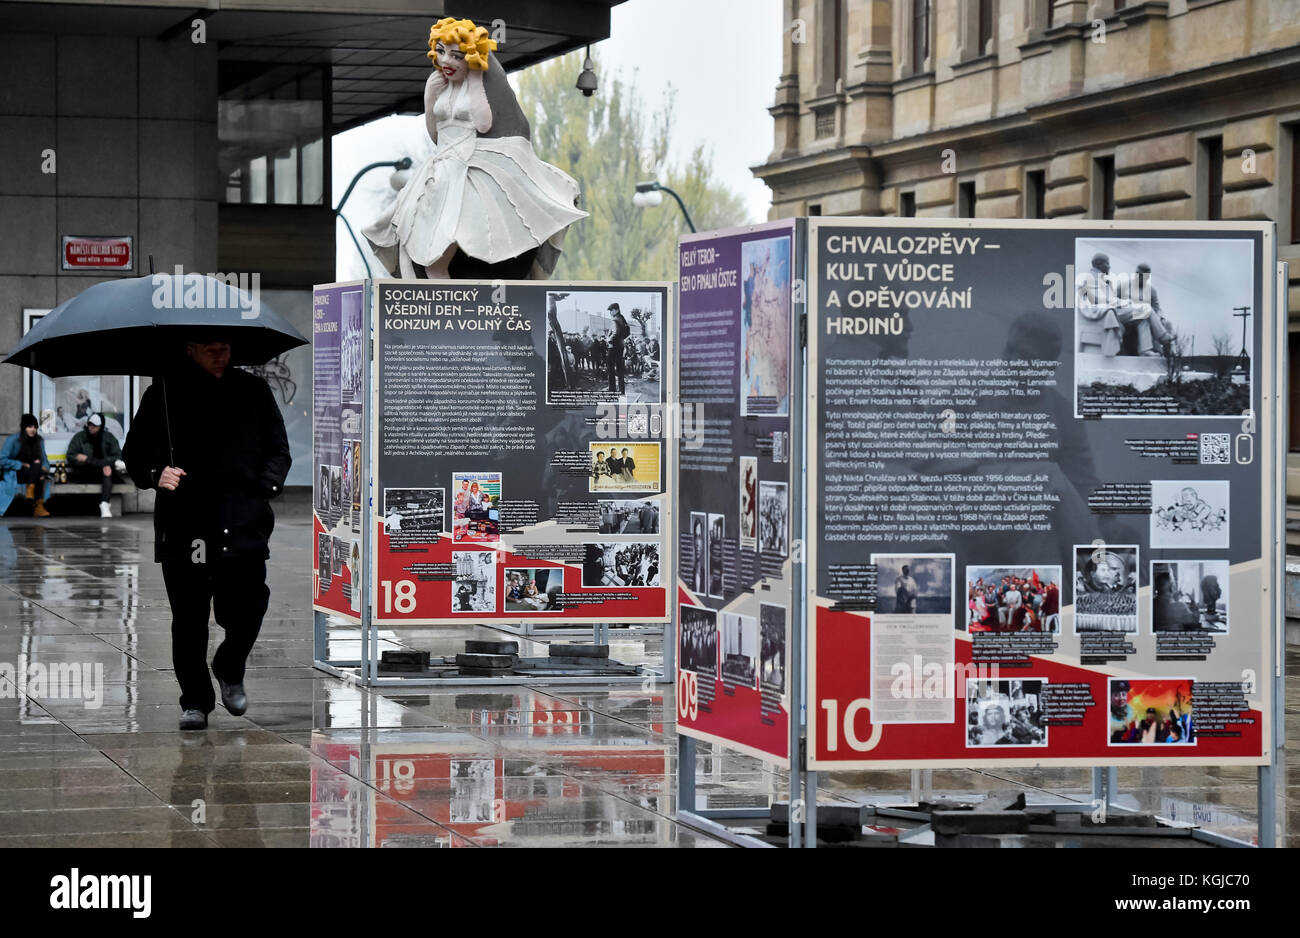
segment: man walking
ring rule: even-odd
[[[71,480],[79,482],[99,482],[101,486],[100,510],[102,518],[111,518],[111,498],[114,481],[114,470],[120,472],[126,470],[118,441],[106,428],[101,414],[95,412],[88,418],[85,428],[77,432],[70,441],[66,450]]]
[[[269,602],[265,563],[275,518],[268,501],[281,492],[291,461],[283,419],[269,388],[261,378],[230,366],[231,343],[220,334],[200,336],[184,346],[184,359],[146,391],[130,430],[123,455],[131,477],[138,487],[158,489],[155,510],[155,561],[160,562],[172,612],[173,663],[181,690],[181,730],[203,729],[216,702],[206,659],[210,610],[226,634],[211,663],[220,686],[222,703],[232,715],[243,715],[248,704],[243,684],[246,659],[255,642]]]

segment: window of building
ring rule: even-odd
[[[1300,243],[1300,124],[1292,124],[1289,128],[1291,158],[1290,163],[1290,184],[1291,188],[1290,211],[1291,232],[1290,237],[1290,243]]]
[[[1094,190],[1092,197],[1094,217],[1109,220],[1114,219],[1115,204],[1114,200],[1115,178],[1114,156],[1098,157],[1094,162],[1093,184]]]
[[[926,66],[926,60],[930,54],[931,0],[913,0],[912,33],[911,37],[912,49],[912,62],[913,70],[917,72],[923,71]]]
[[[1223,143],[1221,135],[1202,139],[1199,144],[1201,168],[1198,181],[1204,201],[1204,217],[1208,220],[1220,220],[1222,216],[1223,190]]]
[[[846,78],[846,10],[847,0],[818,0],[815,6],[818,23],[818,53],[816,70],[818,95],[830,94],[837,88],[837,84]]]
[[[1290,332],[1288,335],[1290,380],[1289,385],[1288,430],[1289,450],[1293,452],[1300,451],[1300,332]]]
[[[825,106],[814,110],[815,130],[815,139],[823,139],[835,136],[836,117],[834,106]]]
[[[807,214],[811,217],[821,216],[822,212],[822,208],[820,203],[813,203],[808,206]]]
[[[976,193],[974,181],[961,182],[958,186],[957,201],[958,217],[967,218],[975,218]]]
[[[1050,28],[1054,23],[1054,0],[1039,0],[1045,7],[1043,15],[1043,21],[1046,27]]]
[[[846,79],[846,72],[844,59],[845,37],[846,0],[833,0],[834,60],[834,75],[836,79]]]
[[[898,213],[899,217],[915,217],[916,213],[915,196],[915,192],[904,192],[899,194],[899,204]]]
[[[233,61],[221,63],[219,74],[218,123],[218,158],[223,200],[229,203],[325,204],[327,193],[326,172],[325,115],[326,70],[316,65],[286,65]]]
[[[989,51],[989,45],[993,38],[995,25],[994,20],[993,0],[978,0],[978,42],[977,55],[983,55]]]
[[[1046,188],[1045,171],[1027,171],[1025,178],[1025,218],[1042,219],[1046,217],[1045,208],[1045,194]]]

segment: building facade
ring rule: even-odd
[[[1168,220],[1269,219],[1277,223],[1279,259],[1291,263],[1292,330],[1300,325],[1300,0],[783,0],[787,38],[774,106],[775,146],[766,163],[753,169],[773,190],[772,218],[809,215]],[[1292,406],[1291,446],[1300,446],[1300,406]]]

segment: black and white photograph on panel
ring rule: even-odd
[[[1187,560],[1152,561],[1151,574],[1152,629],[1157,633],[1195,632],[1225,634],[1229,633],[1229,560]]]
[[[323,464],[319,466],[317,494],[317,512],[323,523],[329,525],[328,516],[331,510],[330,491],[330,474],[328,465]]]
[[[719,612],[722,637],[722,679],[727,683],[757,689],[759,664],[759,639],[758,620],[754,617],[731,612]]]
[[[328,591],[331,582],[332,572],[332,540],[331,535],[324,533],[317,533],[317,569],[320,582],[320,593]]]
[[[1105,632],[1136,633],[1138,629],[1137,598],[1139,583],[1139,548],[1134,545],[1080,545],[1075,547],[1074,586],[1074,633]]]
[[[954,555],[871,554],[871,562],[877,566],[877,614],[928,615],[953,615]]]
[[[786,482],[762,481],[759,485],[759,552],[785,557],[788,552],[788,527],[789,518],[788,487]]]
[[[563,610],[558,598],[563,593],[564,569],[559,567],[529,568],[518,568],[506,567],[505,572],[505,612],[533,613]]]
[[[343,499],[342,466],[332,465],[329,468],[329,486],[330,494],[331,526],[336,522],[343,512],[345,507]]]
[[[1152,506],[1150,520],[1149,544],[1152,549],[1173,549],[1206,548],[1225,549],[1229,547],[1229,511],[1230,483],[1225,480],[1180,480],[1166,481],[1152,480]]]
[[[336,537],[332,537],[332,576],[341,576],[348,559],[348,550],[347,543],[342,538]]]
[[[740,529],[738,535],[740,549],[756,549],[758,541],[758,461],[756,457],[741,456],[740,461],[739,514]]]
[[[1076,389],[1076,416],[1129,416],[1156,417],[1190,415],[1240,418],[1251,406],[1253,334],[1258,311],[1253,308],[1255,267],[1253,242],[1247,239],[1089,237],[1076,239],[1074,296]]]
[[[681,604],[679,608],[680,639],[679,658],[681,670],[716,676],[718,657],[718,628],[716,611],[707,608]]]
[[[583,587],[614,587],[635,588],[660,586],[661,577],[659,546],[657,542],[625,542],[592,542],[584,544],[584,555],[582,581]]]
[[[724,599],[725,535],[725,514],[709,514],[708,543],[708,595],[713,598]]]
[[[785,686],[787,642],[786,609],[783,605],[768,603],[761,603],[759,616],[761,649],[760,650],[760,678],[761,686],[784,694]]]
[[[361,579],[362,573],[361,550],[360,542],[352,539],[349,549],[349,560],[348,565],[351,588],[350,597],[350,607],[353,612],[359,612],[361,608],[362,584]]]
[[[357,403],[361,398],[362,368],[363,364],[362,321],[363,306],[361,294],[357,293],[344,295],[341,319],[340,354],[340,403]]]
[[[600,500],[599,505],[599,533],[620,535],[651,534],[659,534],[659,503],[653,500],[642,499],[640,500]]]
[[[547,404],[554,406],[588,406],[600,403],[655,403],[663,401],[661,385],[663,330],[662,296],[658,291],[613,290],[599,291],[548,292],[547,297]]]
[[[352,494],[354,483],[353,441],[344,439],[342,449],[341,482],[341,498],[340,509],[342,514],[347,515],[352,505]]]
[[[687,581],[690,589],[698,595],[707,595],[708,581],[708,527],[707,514],[700,512],[690,512],[690,553],[688,558],[690,565]]]
[[[1009,680],[966,679],[967,722],[967,747],[1009,747],[1046,746],[1048,733],[1042,701],[1042,690],[1047,681],[1035,677]]]
[[[386,534],[428,534],[434,539],[445,530],[445,490],[441,488],[385,488],[383,494],[383,518]]]
[[[455,568],[455,575],[452,584],[452,611],[456,613],[484,613],[497,611],[497,589],[496,552],[492,550],[471,551],[452,551],[452,561]]]

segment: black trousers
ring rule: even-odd
[[[112,489],[116,474],[112,471],[107,475],[103,474],[103,465],[73,464],[68,469],[69,480],[80,483],[101,483],[101,501],[110,501],[112,493]]]
[[[244,678],[246,660],[258,636],[269,602],[265,561],[257,558],[233,558],[197,564],[186,558],[162,562],[163,575],[172,612],[172,660],[181,692],[180,703],[181,709],[196,709],[208,714],[214,709],[216,699],[207,663],[209,610],[226,634],[212,659],[212,673],[227,683],[241,683]]]
[[[39,467],[33,465],[17,469],[17,480],[20,485],[35,484],[40,485],[43,481],[43,467]],[[41,491],[38,491],[38,497],[42,497]]]
[[[616,343],[611,346],[608,371],[608,390],[624,393],[626,389],[625,384],[626,369],[622,343]]]

